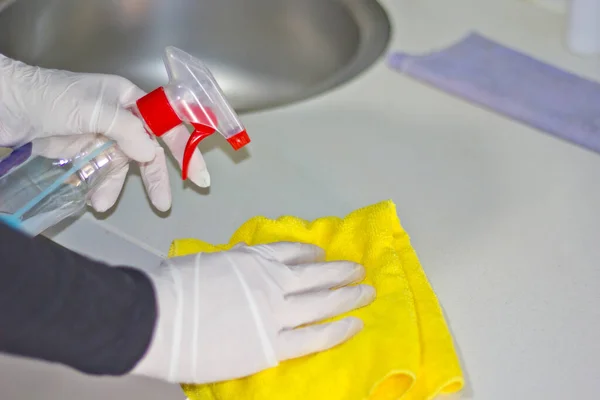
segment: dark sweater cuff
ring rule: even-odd
[[[141,271],[131,268],[115,268],[82,256],[41,237],[31,239],[0,224],[0,348],[1,352],[64,364],[83,372],[96,375],[122,375],[131,371],[145,353],[151,341],[156,320],[157,310],[154,290],[150,279]]]

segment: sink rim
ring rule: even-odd
[[[352,60],[328,78],[306,91],[282,101],[275,101],[268,105],[263,105],[259,107],[248,107],[238,113],[247,114],[273,110],[295,105],[327,94],[334,90],[359,78],[381,61],[391,46],[392,30],[391,20],[386,10],[378,0],[336,0],[345,5],[355,20],[360,35],[358,49]],[[372,19],[378,22],[372,24]]]
[[[249,114],[272,110],[290,106],[323,96],[342,86],[359,78],[378,63],[390,48],[392,33],[392,24],[386,9],[382,6],[380,0],[329,0],[335,1],[344,6],[352,17],[357,28],[359,39],[356,51],[351,60],[342,66],[328,77],[293,95],[254,105],[235,110],[240,114]],[[6,9],[21,0],[0,0],[0,14]]]

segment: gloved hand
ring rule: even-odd
[[[32,141],[34,153],[49,157],[72,157],[71,151],[84,147],[85,141],[91,141],[95,135],[101,134],[115,141],[126,156],[140,163],[142,178],[149,197],[156,208],[164,212],[171,207],[171,194],[164,150],[156,140],[146,133],[142,122],[125,108],[146,93],[126,79],[118,76],[95,74],[80,74],[64,71],[44,69],[33,67],[0,55],[0,146],[9,147],[19,146]],[[97,189],[90,200],[91,205],[98,211],[105,211],[114,205],[125,181],[129,163],[124,163],[124,167],[117,171]],[[179,126],[161,137],[181,166],[185,146],[190,134],[184,126]],[[200,187],[209,187],[210,179],[202,154],[197,149],[191,159],[189,179]]]
[[[245,377],[277,365],[281,361],[299,357],[331,348],[347,340],[362,329],[362,321],[349,317],[331,323],[300,326],[321,321],[369,304],[375,297],[374,288],[366,285],[346,286],[364,278],[364,267],[350,262],[322,262],[324,254],[320,248],[305,244],[281,242],[275,244],[249,247],[240,245],[226,252],[203,253],[166,260],[158,272],[150,275],[157,296],[158,316],[153,339],[146,354],[131,373],[179,383],[207,383]]]

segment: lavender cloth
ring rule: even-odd
[[[388,61],[392,67],[414,78],[430,84],[450,93],[486,107],[559,137],[600,153],[600,84],[574,75],[492,41],[476,33],[472,33],[458,43],[443,50],[427,55],[412,55],[404,53],[393,53]]]

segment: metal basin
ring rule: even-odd
[[[33,65],[82,72],[112,73],[125,76],[147,91],[165,83],[166,76],[161,59],[164,46],[174,45],[204,60],[209,66],[235,108],[240,112],[264,109],[305,99],[326,91],[352,78],[371,65],[386,49],[390,32],[390,24],[384,11],[376,0],[15,0],[0,0],[0,53]]]

